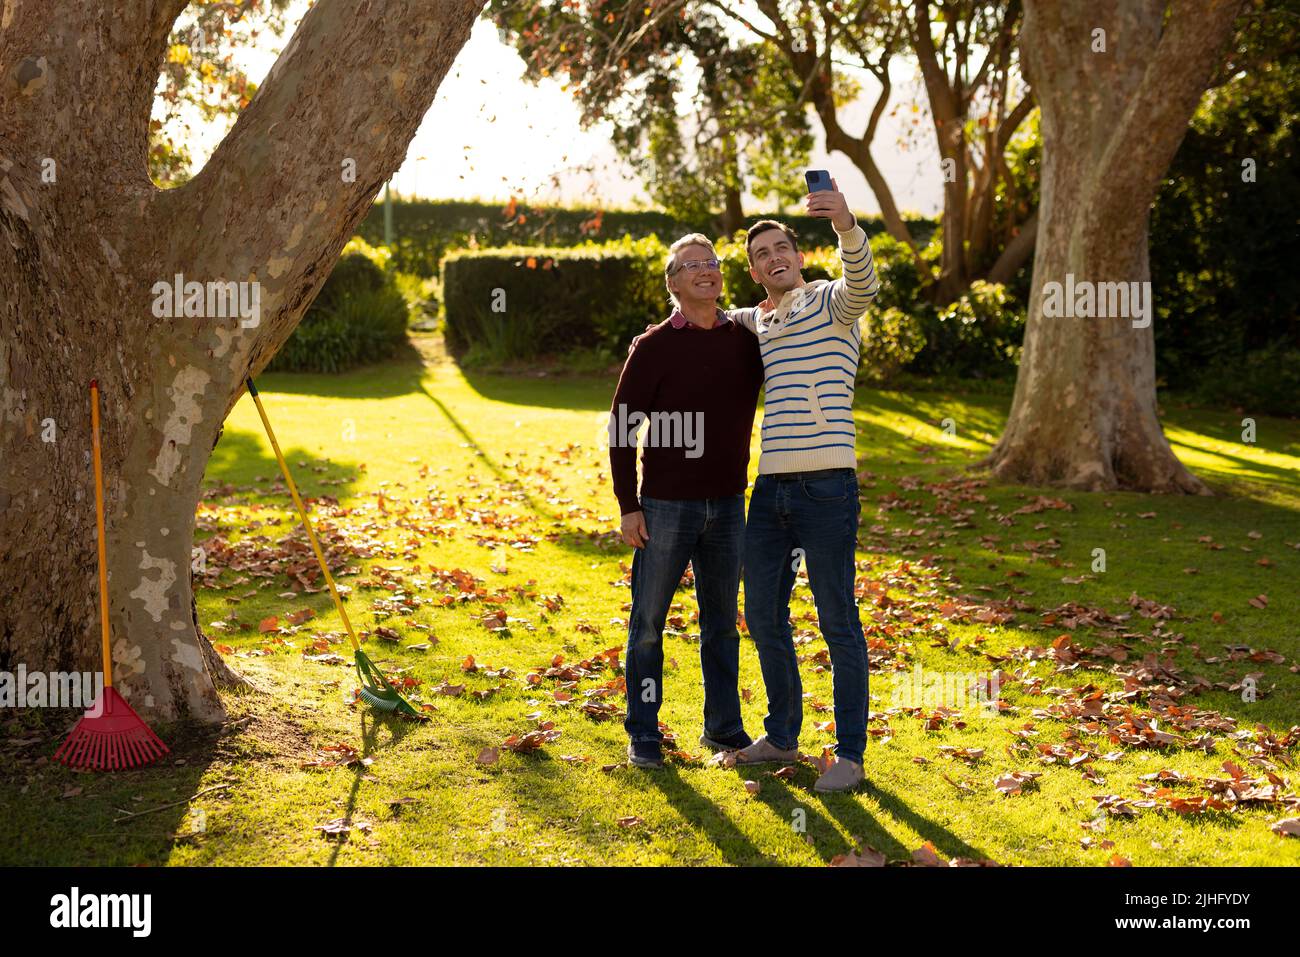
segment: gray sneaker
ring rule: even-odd
[[[814,790],[821,793],[827,793],[852,790],[865,780],[864,766],[844,758],[837,758],[827,771],[820,776],[814,785]]]
[[[783,763],[794,762],[799,758],[797,749],[786,750],[780,749],[770,743],[766,735],[762,735],[749,746],[741,749],[735,753],[737,765],[749,765],[771,763]]]

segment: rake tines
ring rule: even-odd
[[[82,717],[54,756],[55,760],[68,766],[98,770],[119,770],[146,765],[169,753],[169,749],[133,710],[115,689],[110,686],[104,688],[100,713],[88,712]]]

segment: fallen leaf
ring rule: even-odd
[[[1270,829],[1280,836],[1300,837],[1300,817],[1284,819],[1277,821],[1270,825]]]
[[[861,850],[851,850],[847,853],[833,856],[829,863],[830,867],[884,867],[886,863],[886,858],[884,854],[870,847],[866,847]]]
[[[920,866],[942,867],[947,866],[947,862],[937,854],[937,851],[931,842],[926,841],[923,845],[912,853],[912,859],[914,863]]]

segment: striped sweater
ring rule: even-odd
[[[764,369],[765,399],[759,474],[769,474],[856,466],[855,446],[856,432],[851,410],[861,342],[859,322],[880,287],[864,231],[857,225],[838,236],[844,277],[833,281],[817,280],[786,292],[776,310],[765,312],[759,307],[727,311],[727,315],[754,333],[759,341]]]

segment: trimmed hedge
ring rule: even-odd
[[[673,311],[662,276],[668,248],[655,237],[573,247],[509,247],[501,249],[461,250],[448,254],[441,263],[446,342],[453,353],[496,363],[590,349],[606,349],[612,359],[623,354],[629,341],[649,324],[661,321]],[[716,244],[724,282],[723,304],[751,307],[766,298],[763,289],[749,275],[742,235]],[[835,249],[805,250],[804,279],[832,279],[841,273]]]
[[[426,278],[438,275],[443,256],[461,248],[572,247],[613,240],[657,238],[670,243],[679,236],[698,231],[711,236],[714,228],[711,223],[682,221],[660,211],[627,211],[516,205],[509,217],[503,204],[468,201],[393,200],[394,241],[392,268]],[[792,226],[801,238],[801,245],[811,248],[837,242],[829,220],[807,216],[764,213],[745,218],[746,226],[765,218],[778,218]],[[383,241],[383,200],[377,201],[357,231],[367,243],[378,245]],[[926,242],[938,224],[934,220],[918,218],[908,222],[919,242]],[[863,216],[858,219],[869,237],[885,232],[879,216]]]
[[[626,343],[649,322],[664,318],[668,311],[662,280],[654,283],[654,263],[661,269],[666,249],[654,238],[644,240],[569,248],[512,247],[483,250],[460,250],[444,257],[441,276],[447,345],[456,355],[471,351],[496,362]]]

